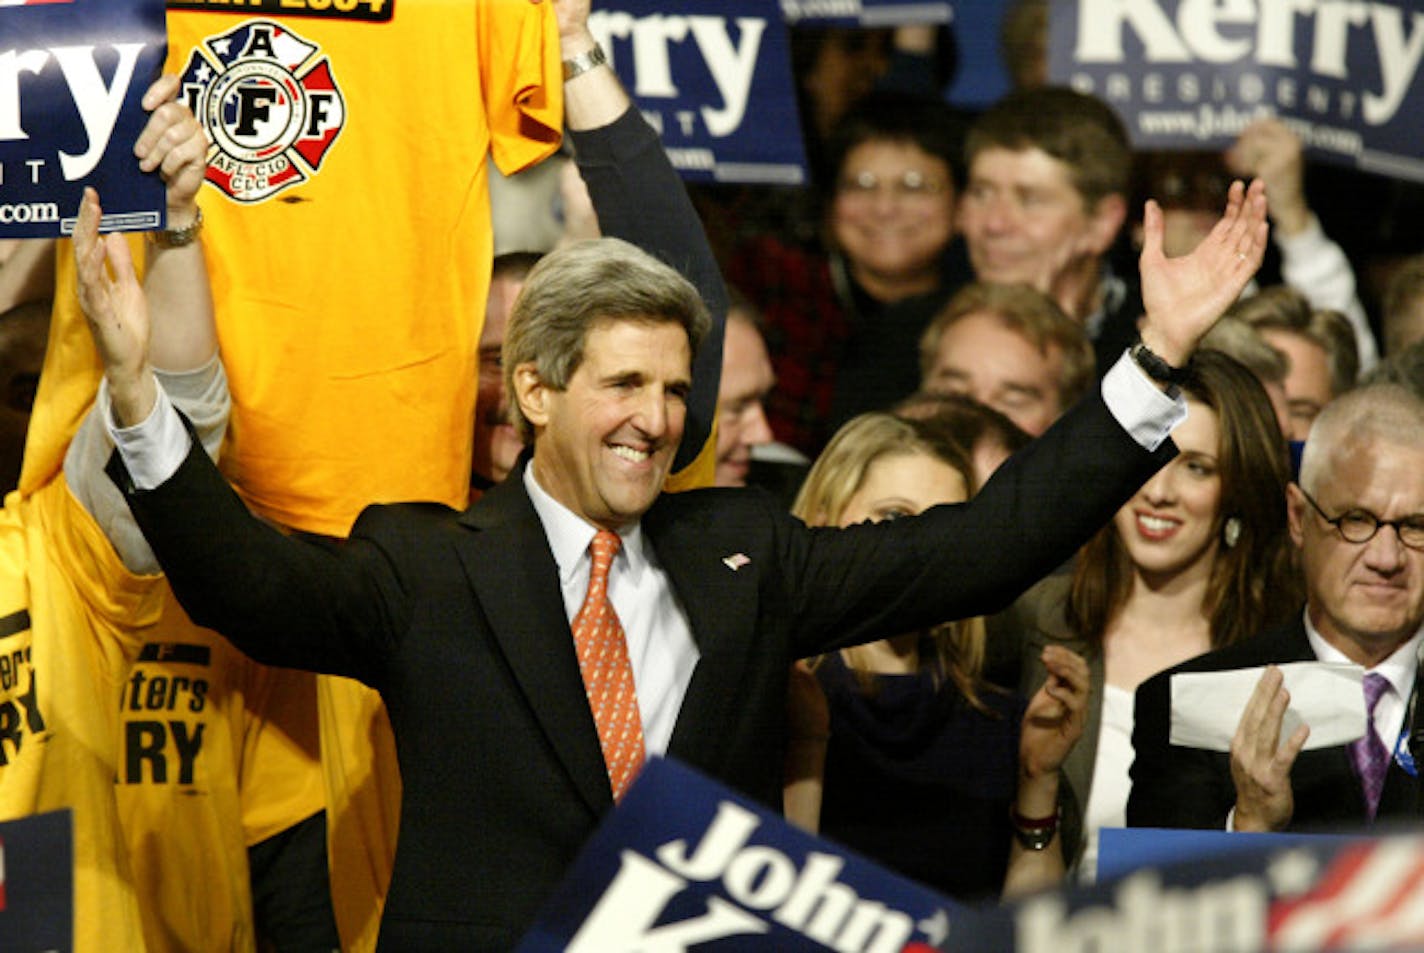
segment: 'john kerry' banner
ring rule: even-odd
[[[1127,123],[1134,144],[1141,148],[1215,148],[1229,144],[1254,117],[1277,114],[1297,131],[1312,156],[1377,172],[1424,180],[1424,139],[1419,136],[1419,117],[1424,114],[1424,89],[1419,68],[1424,55],[1424,9],[1414,0],[1052,0],[1049,78],[1097,95],[1115,107]]]
[[[688,180],[800,184],[806,176],[790,63],[787,30],[776,5],[768,0],[688,0],[673,5],[664,0],[610,0],[598,4],[588,23],[638,105],[658,131],[674,166]]]
[[[140,173],[132,149],[147,117],[139,105],[143,93],[160,71],[166,50],[163,0],[0,0],[0,238],[55,237],[71,232],[84,184],[96,186],[105,206],[105,230],[148,230],[162,225],[165,192],[158,175]]]
[[[787,23],[815,25],[841,25],[871,27],[884,27],[921,24],[942,24],[952,22],[953,8],[949,0],[779,0]]]
[[[675,762],[654,758],[585,848],[517,953],[604,953],[609,950],[800,951],[832,949],[849,953],[925,953],[951,949],[1012,950],[1012,932],[1007,920],[996,924],[1000,933],[989,939],[979,929],[980,912],[944,899],[837,846],[791,827],[784,820]]]
[[[827,841],[814,837],[678,763],[655,758],[582,852],[516,953],[602,953],[614,949],[665,953],[832,950],[845,953],[1082,953],[1147,950],[1153,953],[1264,953],[1268,951],[1379,950],[1424,950],[1424,839],[1413,828],[1374,828],[1372,837],[1104,829],[1100,874],[1113,880],[1033,894],[1016,903],[967,906],[944,899]]]

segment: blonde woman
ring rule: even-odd
[[[925,632],[889,633],[883,640],[814,659],[793,671],[790,718],[792,733],[785,798],[788,817],[941,892],[962,899],[979,899],[1056,883],[1063,873],[1063,857],[1057,833],[1058,768],[1081,731],[1087,691],[1087,665],[1074,653],[1056,646],[1045,650],[1041,661],[1051,676],[1026,707],[1020,696],[988,686],[980,677],[985,635],[981,619],[947,623]],[[927,424],[878,413],[856,417],[837,433],[809,473],[792,511],[810,525],[843,526],[916,514],[934,505],[962,503],[974,487],[966,454]]]

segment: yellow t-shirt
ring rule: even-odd
[[[562,116],[561,68],[552,5],[524,0],[282,0],[169,0],[169,71],[183,74],[182,94],[212,136],[208,180],[200,195],[222,351],[235,403],[223,469],[255,509],[286,527],[343,537],[365,504],[430,499],[461,506],[467,492],[479,338],[492,250],[486,159],[490,153],[503,171],[512,172],[549,155],[559,144]]]
[[[0,650],[0,710],[9,729],[0,735],[0,820],[64,808],[73,810],[75,881],[75,950],[82,951],[143,950],[144,939],[127,856],[123,847],[115,799],[117,700],[145,630],[158,620],[162,577],[133,575],[124,568],[97,525],[58,476],[27,497],[12,492],[0,513]]]
[[[193,624],[165,584],[161,618],[144,642],[120,694],[120,753],[116,782],[117,798],[150,953],[216,949],[240,953],[256,947],[246,848],[324,808],[313,698],[313,676],[308,673],[271,669],[249,660],[218,634]],[[282,703],[273,711],[274,694]]]
[[[59,477],[70,441],[93,404],[103,369],[77,298],[77,283],[72,241],[59,240],[55,250],[55,292],[45,357],[28,428],[19,488],[27,496]],[[144,260],[143,238],[129,235],[129,247],[137,271],[142,272]]]
[[[326,781],[330,875],[335,917],[344,953],[370,953],[375,950],[381,916],[392,874],[399,823],[402,787],[394,740],[386,710],[378,692],[352,679],[321,675],[317,679],[321,734],[322,765]]]
[[[373,0],[295,5],[270,1],[169,0],[170,70],[184,74],[183,95],[213,136],[208,183],[200,196],[207,222],[204,236],[234,412],[222,468],[256,510],[286,526],[328,535],[345,535],[359,510],[371,502],[426,499],[461,505],[467,492],[479,337],[492,250],[485,156],[510,173],[550,154],[559,141],[562,118],[561,68],[552,4],[519,0]],[[345,949],[361,949],[359,936],[374,940],[392,853],[399,786],[385,713],[355,686],[336,703],[323,693],[323,754],[327,767],[334,906]],[[262,813],[258,786],[244,776],[249,823]],[[394,780],[394,792],[372,780],[372,752]],[[268,767],[256,756],[244,771]]]

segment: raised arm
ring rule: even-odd
[[[693,283],[707,305],[714,324],[695,361],[684,436],[673,466],[674,475],[692,463],[710,440],[720,380],[722,344],[728,299],[722,278],[700,220],[675,169],[668,160],[657,135],[633,106],[614,71],[606,64],[585,70],[565,82],[565,117],[575,149],[578,168],[587,185],[603,235],[624,239],[670,264]],[[587,25],[591,0],[556,0],[563,60],[577,62],[597,47]]]
[[[167,183],[168,229],[150,236],[145,244],[145,278],[141,289],[136,277],[128,241],[120,234],[99,235],[99,195],[86,188],[74,237],[80,300],[104,364],[116,419],[123,427],[139,422],[153,410],[157,388],[154,367],[179,373],[207,367],[218,351],[208,279],[199,235],[202,222],[195,197],[205,172],[206,138],[189,109],[174,100],[178,78],[165,75],[146,91],[143,104],[154,111],[133,149],[144,171],[158,170]]]
[[[786,565],[795,566],[793,600],[798,628],[807,640],[793,647],[802,657],[951,619],[998,612],[1082,545],[1176,450],[1164,438],[1185,415],[1185,401],[1161,393],[1126,361],[1113,366],[1099,387],[996,472],[974,499],[885,525],[808,534],[788,533]],[[1162,250],[1162,215],[1155,203],[1149,203],[1142,267],[1146,315],[1141,333],[1146,346],[1171,365],[1184,366],[1200,340],[1240,292],[1261,261],[1266,240],[1264,187],[1234,184],[1222,219],[1192,254],[1168,260]],[[898,593],[895,600],[858,601],[859,588],[836,583],[845,580],[869,584],[866,589]]]
[[[1302,140],[1279,118],[1269,117],[1250,123],[1225,155],[1226,164],[1234,174],[1256,176],[1265,181],[1271,198],[1269,213],[1274,228],[1272,237],[1281,255],[1281,269],[1283,281],[1303,292],[1314,308],[1339,310],[1347,317],[1354,331],[1362,372],[1378,363],[1378,346],[1358,294],[1355,271],[1341,247],[1327,236],[1306,198]]]
[[[133,507],[128,526],[141,525],[147,537],[158,540],[171,586],[197,623],[220,629],[257,661],[374,678],[369,647],[385,633],[377,573],[366,568],[385,566],[380,554],[364,548],[365,562],[341,563],[335,547],[284,535],[251,514],[186,428],[149,356],[152,306],[136,275],[129,242],[119,235],[98,235],[99,199],[91,190],[85,196],[75,237],[79,298],[103,365],[109,407],[101,400],[85,425],[101,424],[118,445],[106,468],[121,507]],[[154,314],[153,335],[161,322]],[[357,637],[376,632],[372,641]]]
[[[220,363],[195,199],[204,176],[206,140],[191,112],[173,99],[178,87],[176,77],[163,77],[147,90],[143,104],[153,112],[133,150],[143,170],[158,170],[167,184],[168,230],[145,240],[145,278],[141,287],[135,275],[129,239],[118,234],[99,236],[100,199],[92,189],[86,190],[74,236],[79,299],[105,366],[110,398],[121,423],[135,423],[151,412],[160,385],[192,422],[208,454],[217,454],[231,405]],[[66,456],[65,475],[77,497],[104,530],[127,566],[136,571],[157,571],[157,564],[120,494],[102,471],[112,447],[96,406],[75,435]]]
[[[210,289],[200,236],[202,215],[195,199],[206,172],[207,139],[199,123],[187,107],[175,99],[180,84],[177,75],[162,76],[145,93],[142,105],[152,113],[133,150],[143,171],[158,171],[166,182],[167,230],[152,235],[145,244],[145,287],[153,317],[150,357],[153,367],[166,371],[186,371],[203,367],[216,355],[218,348]]]

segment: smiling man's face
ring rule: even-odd
[[[530,364],[516,370],[515,379],[522,412],[535,431],[534,473],[540,485],[562,504],[593,525],[613,530],[636,520],[653,504],[662,488],[682,436],[691,381],[691,346],[682,325],[664,320],[632,318],[595,322],[584,340],[583,357],[565,389],[557,390],[542,383]]]

